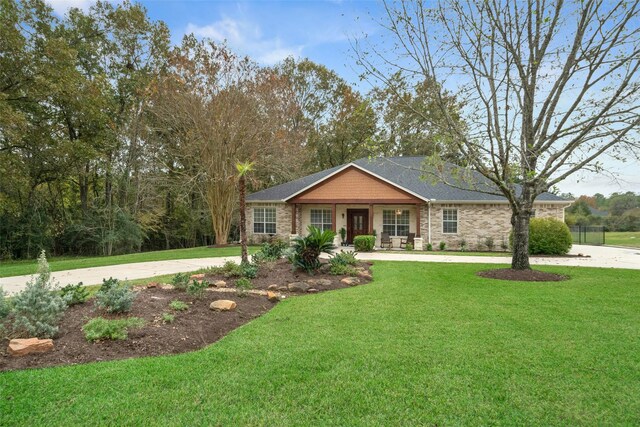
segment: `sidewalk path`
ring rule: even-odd
[[[114,277],[123,280],[130,280],[146,278],[162,275],[193,271],[202,268],[213,266],[220,266],[229,260],[239,262],[241,257],[224,257],[158,261],[61,271],[52,273],[52,278],[62,286],[82,282],[86,285],[92,285],[101,283],[103,278]],[[532,257],[530,262],[534,265],[548,265],[636,269],[640,270],[640,249],[574,245],[570,253],[577,254],[590,255],[590,257],[570,258],[550,258]],[[459,263],[509,264],[510,258],[504,257],[418,254],[398,251],[381,251],[369,253],[359,253],[358,258],[364,260],[411,261],[426,262]],[[0,285],[10,294],[20,291],[31,277],[31,275],[0,278]]]

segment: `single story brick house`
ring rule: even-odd
[[[388,232],[396,248],[401,238],[413,232],[416,236],[416,250],[431,242],[435,248],[443,240],[449,248],[458,248],[463,239],[471,249],[482,247],[490,237],[497,249],[507,241],[511,228],[511,210],[504,197],[470,189],[464,189],[423,178],[424,157],[394,157],[387,158],[361,159],[251,194],[247,198],[247,231],[250,241],[257,242],[274,235],[286,240],[305,233],[309,225],[338,232],[343,226],[347,233],[346,240],[350,244],[355,236],[365,234],[377,234],[377,246],[382,232]],[[549,192],[539,195],[535,204],[535,216],[564,219],[564,209],[572,203]],[[477,174],[478,182],[489,182]],[[340,243],[339,232],[336,237],[336,244]]]

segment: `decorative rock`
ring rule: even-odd
[[[161,285],[157,282],[151,282],[146,285],[146,288],[157,288]]]
[[[270,302],[274,302],[274,303],[279,301],[279,298],[277,294],[273,292],[269,291],[268,293],[267,291],[267,298]]]
[[[359,271],[357,274],[357,276],[368,280],[372,279],[372,275],[369,272],[365,271]]]
[[[353,285],[359,284],[359,282],[357,278],[351,277],[346,277],[341,280],[341,283],[352,286]]]
[[[330,286],[332,283],[332,281],[328,279],[310,279],[306,281],[311,285],[322,286]]]
[[[205,279],[205,274],[203,273],[199,274],[194,274],[190,276],[190,280],[196,280],[200,281]]]
[[[314,288],[311,288],[307,290],[307,293],[317,293],[318,291],[318,290]]]
[[[22,356],[34,353],[44,353],[53,350],[54,347],[52,339],[46,339],[31,338],[27,339],[11,339],[8,348],[9,354],[13,356]]]
[[[273,291],[278,290],[279,286],[276,284],[272,284],[267,287],[268,290]]]
[[[226,282],[222,280],[217,280],[213,285],[218,288],[222,288],[226,287]]]
[[[170,284],[162,284],[161,283],[160,288],[163,289],[169,290],[174,289],[174,286]]]
[[[236,302],[229,300],[219,300],[212,302],[210,305],[210,309],[218,311],[230,311],[235,309],[237,305]]]
[[[296,292],[306,292],[309,288],[309,287],[306,283],[302,282],[295,282],[288,284],[288,286],[287,287],[289,291]]]
[[[288,291],[288,287],[283,285],[284,286],[278,286],[277,289],[279,291]]]

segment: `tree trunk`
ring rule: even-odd
[[[512,253],[512,263],[511,268],[515,270],[527,270],[531,269],[529,261],[529,254],[528,250],[529,242],[529,223],[531,214],[530,209],[521,209],[517,212],[513,213],[511,218],[513,234]]]
[[[246,194],[246,181],[244,175],[241,175],[239,179],[239,193],[240,215],[240,222],[239,226],[240,230],[241,254],[241,258],[243,263],[248,263],[247,239],[246,232],[246,202],[245,198]]]

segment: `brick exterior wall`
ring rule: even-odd
[[[504,241],[507,245],[511,227],[511,211],[508,204],[434,204],[431,207],[431,241],[433,248],[437,249],[440,241],[445,241],[448,249],[459,249],[462,238],[466,241],[468,250],[486,250],[485,241],[488,236],[494,239],[494,250],[499,250]],[[276,211],[276,236],[288,242],[291,231],[291,222],[292,206],[286,203],[248,203],[247,222],[247,234],[250,242],[258,243],[269,238],[270,234],[255,234],[253,226],[253,207],[274,207]],[[410,210],[410,231],[415,232],[415,205],[408,205],[386,206],[374,204],[374,226],[380,235],[383,209],[405,208]],[[550,217],[564,220],[564,204],[553,204],[535,203],[536,217]],[[458,212],[458,232],[454,234],[443,233],[442,213],[444,208],[455,208]],[[309,221],[309,210],[313,207],[322,207],[329,208],[331,205],[298,205],[296,225],[298,234],[305,232]],[[420,225],[421,233],[425,246],[429,241],[429,206],[425,204],[420,207]],[[338,205],[336,219],[336,230],[346,224],[342,216],[348,207],[359,208],[368,208],[368,205]]]
[[[511,210],[508,204],[431,204],[431,242],[434,249],[438,248],[440,241],[445,241],[447,249],[459,249],[461,241],[465,239],[468,250],[486,250],[485,242],[488,237],[492,238],[494,243],[494,250],[500,250],[503,244],[508,244],[509,236],[511,229]],[[553,204],[535,203],[536,217],[549,217],[564,220],[564,206],[560,204]],[[458,229],[456,234],[443,233],[443,210],[448,208],[457,209],[458,213]],[[426,245],[428,241],[428,209],[426,205],[421,210],[421,230]]]
[[[259,243],[266,240],[271,236],[270,234],[254,233],[254,218],[253,207],[274,207],[276,210],[276,236],[288,242],[291,229],[291,222],[292,206],[285,203],[247,203],[247,237],[250,243]]]

